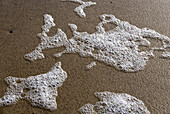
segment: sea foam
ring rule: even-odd
[[[96,2],[90,2],[92,1],[85,2],[81,0],[62,0],[64,3],[64,1],[69,2],[73,2],[81,4],[81,5],[75,8],[74,10],[77,14],[78,15],[81,17],[86,17],[86,15],[84,11],[84,8],[91,6],[96,4]]]
[[[44,74],[40,74],[35,76],[31,76],[27,78],[18,78],[10,76],[6,78],[5,79],[5,80],[9,85],[7,89],[6,90],[5,95],[1,98],[0,99],[0,107],[14,104],[18,101],[22,99],[24,99],[30,102],[33,106],[37,106],[43,108],[51,110],[55,110],[57,109],[56,96],[58,96],[57,88],[61,86],[67,77],[67,73],[61,68],[61,62],[57,62],[50,70],[50,71]]]
[[[51,48],[61,47],[61,46],[65,47],[65,51],[54,54],[54,56],[59,57],[63,55],[61,54],[68,53],[77,53],[81,56],[86,57],[91,57],[97,60],[105,63],[112,66],[118,70],[122,70],[126,72],[134,72],[139,71],[144,69],[146,64],[150,57],[154,57],[153,51],[159,50],[163,52],[161,57],[168,59],[170,54],[167,49],[170,48],[170,38],[155,31],[147,28],[143,28],[141,29],[125,21],[120,20],[113,15],[107,14],[100,15],[101,22],[96,26],[96,32],[91,34],[84,32],[78,32],[76,24],[68,24],[73,33],[73,37],[68,39],[65,33],[59,28],[56,35],[49,37],[47,34],[51,27],[55,26],[52,16],[48,14],[44,14],[44,21],[45,25],[42,26],[42,33],[39,33],[38,36],[41,40],[41,43],[36,47],[34,51],[25,55],[25,59],[32,61],[39,59],[41,59],[45,57],[42,52],[44,49]],[[147,38],[153,39],[161,41],[162,45],[161,47],[151,47],[150,44],[151,43]],[[108,31],[105,31],[104,25],[108,24],[110,23],[117,26],[115,28]],[[148,47],[149,51],[144,51],[140,50],[140,46]]]
[[[123,93],[116,93],[110,92],[104,91],[106,92],[99,92],[95,93],[95,96],[101,100],[94,105],[92,104],[86,104],[78,110],[82,114],[150,114],[150,113],[142,101],[130,95]]]

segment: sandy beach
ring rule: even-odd
[[[159,56],[161,52],[158,51],[154,53],[155,57],[149,60],[144,70],[134,73],[127,73],[117,70],[112,67],[97,61],[97,65],[90,70],[86,70],[86,65],[90,64],[93,60],[92,58],[87,58],[81,57],[77,54],[65,54],[58,58],[54,58],[53,54],[64,50],[64,48],[48,49],[43,51],[45,59],[35,61],[31,62],[24,59],[24,55],[34,50],[34,48],[40,43],[40,39],[36,35],[41,32],[41,27],[43,24],[43,15],[48,13],[53,16],[56,26],[51,29],[48,35],[51,36],[55,35],[58,28],[60,28],[66,33],[68,38],[72,38],[72,33],[67,23],[73,23],[77,25],[79,31],[86,31],[89,33],[93,33],[97,30],[95,28],[100,21],[99,15],[104,14],[112,14],[122,20],[127,21],[133,25],[135,25],[140,28],[146,27],[154,30],[166,36],[170,37],[170,0],[95,0],[91,0],[97,3],[96,5],[86,8],[85,11],[87,17],[81,18],[73,11],[75,7],[79,6],[79,4],[68,2],[62,2],[59,0],[51,0],[47,1],[43,0],[0,0],[0,75],[0,96],[1,98],[4,94],[8,85],[4,82],[4,77],[11,76],[24,78],[47,72],[56,62],[61,61],[62,67],[67,73],[68,77],[61,87],[58,88],[57,105],[57,111],[50,111],[31,106],[29,102],[22,100],[13,105],[4,107],[0,107],[0,114],[79,114],[78,109],[87,103],[95,104],[98,100],[93,94],[96,92],[108,91],[118,93],[127,93],[143,101],[151,114],[170,114],[170,107],[170,60],[160,58]],[[159,40],[150,40],[153,45],[160,45]],[[113,27],[109,25],[106,29],[110,29]]]

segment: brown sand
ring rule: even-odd
[[[73,10],[78,4],[67,2],[60,2],[60,0],[0,0],[0,73],[0,97],[2,97],[5,91],[7,86],[4,81],[4,78],[10,75],[12,76],[25,78],[29,76],[47,72],[56,62],[61,61],[62,63],[62,68],[68,73],[68,77],[61,87],[58,90],[59,95],[57,98],[58,109],[52,112],[35,107],[32,107],[28,102],[21,100],[14,105],[0,108],[0,114],[54,114],[78,114],[77,110],[86,103],[94,103],[99,100],[94,96],[94,92],[106,91],[127,93],[136,97],[142,100],[151,112],[153,114],[170,114],[170,61],[159,57],[151,58],[146,66],[145,70],[137,73],[124,73],[102,63],[97,62],[97,66],[88,71],[85,70],[86,65],[90,63],[93,59],[89,58],[83,58],[76,54],[65,54],[59,58],[55,58],[51,55],[62,50],[63,48],[45,50],[44,53],[47,58],[33,62],[26,61],[23,57],[25,53],[31,52],[40,41],[37,37],[37,34],[41,32],[41,27],[43,24],[43,15],[47,13],[51,14],[55,20],[56,26],[50,31],[49,35],[54,35],[57,28],[61,28],[70,38],[72,34],[67,24],[69,23],[73,23],[77,25],[79,31],[85,31],[92,33],[96,31],[95,26],[100,22],[99,15],[104,13],[109,14],[114,14],[118,19],[125,20],[141,28],[146,27],[153,29],[160,33],[170,37],[170,0],[91,0],[97,2],[97,5],[85,9],[88,18],[81,18],[75,14]],[[13,29],[13,34],[8,32]],[[157,41],[153,42],[157,44]]]

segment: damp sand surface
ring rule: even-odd
[[[41,27],[43,24],[43,20],[42,15],[47,13],[52,15],[55,20],[56,26],[52,28],[48,34],[52,36],[56,34],[56,30],[60,28],[67,34],[68,38],[72,37],[72,33],[67,24],[72,23],[76,24],[79,28],[79,31],[86,31],[89,33],[94,33],[96,25],[100,22],[99,15],[104,14],[113,14],[119,19],[127,21],[140,28],[147,27],[167,36],[170,37],[170,25],[168,24],[170,21],[170,14],[168,10],[170,9],[170,2],[167,0],[158,1],[160,0],[143,1],[135,0],[129,0],[128,2],[116,0],[114,1],[107,0],[103,1],[97,0],[91,2],[97,2],[97,4],[91,7],[86,8],[85,12],[87,16],[86,18],[81,18],[72,10],[80,4],[70,3],[72,2],[62,2],[54,0],[47,2],[40,0],[35,1],[33,0],[23,2],[19,0],[9,1],[11,0],[1,0],[0,3],[1,14],[0,23],[0,60],[0,84],[1,88],[0,93],[1,98],[4,94],[7,87],[4,80],[7,76],[11,76],[23,78],[26,78],[31,75],[35,75],[47,72],[56,62],[61,61],[62,63],[62,68],[68,73],[68,77],[63,86],[58,89],[58,95],[57,99],[58,109],[52,112],[38,108],[33,107],[26,101],[20,101],[15,105],[0,108],[0,113],[5,114],[13,114],[17,113],[20,114],[24,113],[29,114],[46,114],[50,113],[51,114],[55,113],[64,114],[71,113],[76,114],[81,106],[88,103],[95,104],[98,100],[94,95],[95,92],[100,91],[109,91],[117,93],[127,93],[143,101],[150,112],[155,114],[164,113],[170,113],[169,107],[170,103],[169,95],[170,93],[170,62],[165,59],[159,58],[160,52],[159,51],[155,52],[156,57],[149,60],[144,71],[142,71],[135,73],[124,73],[102,63],[97,63],[97,66],[87,71],[86,69],[86,65],[92,62],[93,58],[83,58],[76,54],[65,54],[59,58],[54,58],[53,54],[63,51],[63,48],[52,49],[46,50],[43,52],[46,57],[47,58],[33,62],[26,61],[23,57],[25,53],[31,52],[41,40],[37,38],[37,33],[41,32]],[[160,41],[152,40],[153,44],[159,44]],[[109,29],[113,26],[105,26]]]

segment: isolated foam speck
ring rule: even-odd
[[[86,104],[78,110],[82,114],[150,114],[150,113],[147,108],[142,101],[130,95],[123,93],[117,93],[109,92],[105,91],[107,92],[99,92],[95,93],[95,96],[101,100],[94,105],[92,104]]]
[[[44,74],[40,74],[35,76],[31,76],[27,78],[18,78],[10,76],[6,78],[5,79],[5,80],[9,85],[6,90],[5,95],[1,98],[0,99],[0,107],[14,104],[21,99],[24,99],[28,101],[34,106],[35,106],[51,110],[55,110],[57,109],[56,96],[58,96],[57,88],[61,86],[67,77],[67,73],[61,68],[61,62],[57,62],[50,70],[50,71]]]
[[[55,57],[59,57],[63,55],[61,54],[68,53],[77,53],[81,56],[86,57],[91,57],[95,59],[96,60],[103,62],[112,66],[119,70],[122,70],[128,72],[134,72],[139,71],[144,69],[147,61],[148,61],[150,57],[154,57],[153,51],[159,50],[163,52],[161,57],[163,56],[164,58],[169,59],[169,53],[167,50],[170,46],[170,38],[155,31],[147,28],[142,28],[142,29],[135,27],[137,26],[132,25],[125,21],[122,21],[118,19],[113,15],[104,14],[99,16],[102,21],[96,26],[97,31],[94,33],[90,34],[86,32],[78,32],[77,27],[75,24],[68,24],[73,33],[73,37],[68,39],[67,38],[66,34],[60,29],[58,29],[57,34],[51,37],[49,37],[44,29],[42,29],[42,33],[38,34],[38,35],[41,39],[41,43],[38,45],[34,51],[30,53],[25,55],[25,58],[31,61],[44,58],[44,56],[42,53],[43,50],[48,48],[52,48],[64,46],[65,50],[56,54],[54,54]],[[162,41],[162,46],[160,47],[150,47],[150,42],[145,38],[149,38],[153,39]],[[48,20],[44,18],[44,22],[47,27],[48,31],[52,25],[55,25],[50,23],[53,23],[53,17],[47,14],[50,18]],[[117,26],[115,28],[108,31],[105,31],[104,25],[110,23]],[[140,50],[140,46],[148,47],[149,51],[144,51]]]
[[[75,8],[74,10],[77,14],[78,15],[81,17],[86,17],[86,15],[84,11],[84,8],[91,6],[96,4],[96,2],[90,2],[92,1],[85,2],[81,0],[62,0],[64,3],[64,1],[67,2],[73,2],[81,4],[81,5]]]
[[[163,58],[170,59],[170,52],[163,52],[162,55]]]
[[[86,66],[87,71],[88,70],[97,65],[95,61],[92,62]]]

